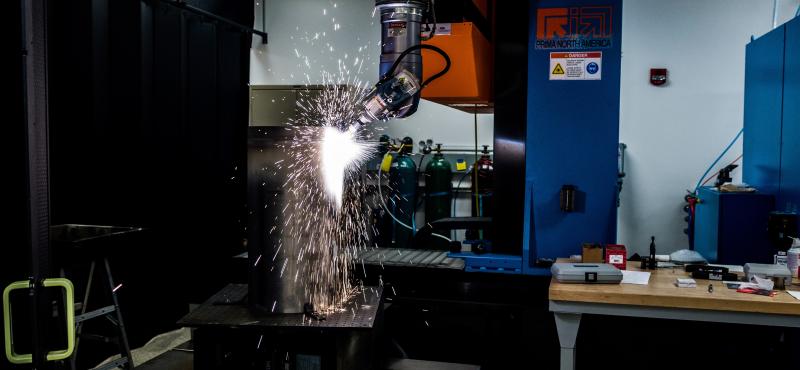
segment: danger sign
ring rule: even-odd
[[[602,52],[550,52],[549,80],[601,80],[602,66]]]

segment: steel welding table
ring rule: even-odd
[[[231,351],[222,347],[248,348],[253,352],[265,351],[261,343],[271,342],[288,354],[295,351],[322,356],[322,369],[364,369],[371,368],[377,335],[376,331],[382,324],[382,287],[366,287],[343,305],[343,309],[329,315],[322,321],[308,318],[303,314],[266,314],[255,312],[246,305],[246,298],[248,289],[246,284],[230,284],[180,320],[177,325],[195,328],[193,339],[194,345],[194,369],[213,369],[246,368],[241,363],[231,364],[220,354]],[[264,360],[262,352],[255,357]],[[254,360],[248,357],[245,362],[249,364]]]
[[[582,314],[621,316],[743,324],[800,328],[800,301],[783,291],[772,297],[740,293],[726,287],[721,282],[715,281],[713,293],[708,293],[706,280],[698,280],[698,288],[679,288],[675,286],[676,279],[689,276],[680,268],[652,271],[648,285],[616,284],[563,284],[551,279],[549,291],[549,310],[554,313],[561,349],[561,369],[574,369],[576,354],[575,344]],[[800,283],[796,278],[789,290],[800,290]],[[631,265],[636,262],[628,262],[628,270],[639,270]],[[557,262],[570,262],[566,258]]]

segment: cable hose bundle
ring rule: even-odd
[[[431,45],[423,44],[419,44],[410,47],[403,51],[395,61],[385,75],[381,79],[379,83],[387,81],[393,76],[397,68],[403,59],[409,54],[414,51],[424,49],[434,51],[443,57],[446,63],[445,67],[439,72],[430,77],[421,84],[420,89],[424,88],[426,86],[431,82],[440,77],[448,72],[451,66],[451,61],[449,56],[445,51],[438,47]]]

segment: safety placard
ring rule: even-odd
[[[602,52],[550,52],[549,80],[601,80],[602,68]]]

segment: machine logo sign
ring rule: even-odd
[[[599,69],[598,64],[594,62],[591,62],[587,64],[586,69],[589,74],[596,74]]]
[[[536,49],[587,49],[608,48],[612,46],[612,38],[613,34],[612,25],[612,6],[587,6],[585,7],[555,8],[543,8],[537,9],[537,16]]]

